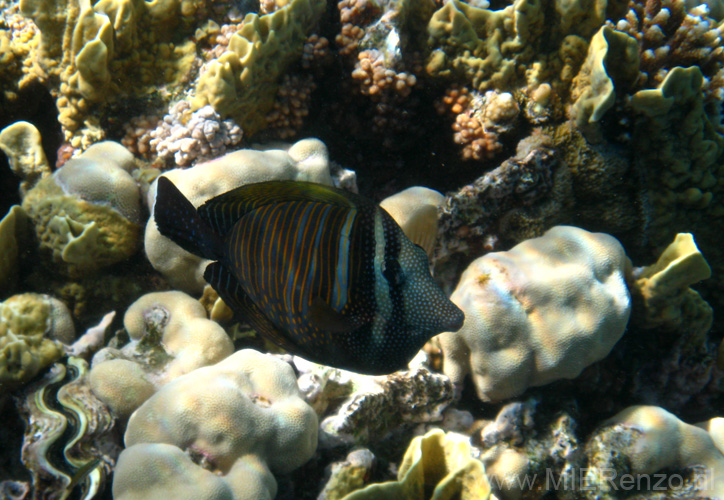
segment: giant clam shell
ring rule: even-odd
[[[80,495],[74,493],[73,498],[90,500],[103,490],[105,482],[111,472],[120,449],[119,444],[112,441],[114,421],[108,408],[91,393],[87,380],[88,364],[80,358],[68,357],[67,363],[57,362],[43,378],[29,387],[19,401],[19,409],[26,422],[26,428],[21,460],[31,473],[32,497],[53,500],[64,500],[78,489]]]

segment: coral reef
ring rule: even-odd
[[[472,457],[472,449],[467,436],[445,432],[439,429],[435,429],[424,435],[413,439],[400,464],[397,481],[371,485],[345,496],[343,500],[388,499],[400,499],[413,500],[423,498],[438,500],[453,498],[457,495],[470,500],[485,500],[490,498],[490,487],[482,462]]]
[[[479,398],[485,401],[500,400],[521,394],[527,387],[543,385],[562,378],[575,378],[588,365],[605,357],[624,332],[631,309],[630,296],[625,281],[625,274],[630,264],[619,242],[608,235],[589,232],[569,226],[556,226],[541,237],[525,241],[506,252],[489,253],[473,262],[464,273],[451,299],[466,313],[465,325],[457,332],[444,333],[438,336],[444,357],[444,372],[459,386],[467,374],[471,374]]]
[[[724,186],[724,50],[722,2],[711,0],[591,0],[544,2],[530,0],[0,0],[0,162],[0,206],[0,418],[0,498],[19,498],[320,498],[469,498],[582,500],[723,498],[724,325],[716,313],[724,306],[722,227]],[[314,364],[286,354],[263,355],[240,347],[276,352],[235,316],[201,277],[206,263],[159,236],[153,217],[156,178],[169,177],[195,205],[247,182],[298,178],[343,187],[379,202],[431,257],[435,279],[466,309],[465,327],[431,340],[404,371],[373,378]],[[664,476],[664,492],[629,482],[647,476]],[[124,430],[127,447],[116,465]],[[93,356],[92,370],[76,358]]]
[[[34,224],[36,234],[42,249],[52,260],[58,270],[73,277],[81,276],[127,259],[138,251],[140,239],[141,205],[139,189],[128,170],[134,166],[132,155],[118,143],[102,142],[92,146],[83,154],[67,162],[52,175],[44,178],[25,195],[22,205]]]
[[[233,345],[226,333],[217,323],[207,319],[205,310],[199,302],[182,292],[173,291],[146,294],[131,305],[126,312],[123,320],[130,342],[121,348],[106,347],[94,355],[89,379],[90,385],[97,397],[110,407],[117,416],[125,419],[161,387],[180,376],[201,367],[213,364],[229,356],[233,351]]]
[[[0,148],[8,158],[11,168],[16,175],[22,179],[20,189],[22,193],[26,193],[31,188],[42,178],[50,174],[51,170],[41,144],[40,132],[31,123],[20,121],[0,130]]]
[[[209,104],[224,117],[231,117],[239,124],[246,134],[252,135],[266,127],[266,115],[271,111],[278,80],[302,55],[306,37],[317,22],[325,8],[326,1],[292,0],[285,6],[267,15],[248,14],[239,30],[230,37],[227,50],[217,58],[210,61],[202,68],[195,90],[192,102],[193,109],[198,109]]]
[[[273,499],[277,491],[277,484],[272,473],[285,473],[299,467],[313,455],[317,445],[317,418],[312,408],[301,399],[292,368],[284,362],[249,349],[239,351],[216,365],[195,370],[172,381],[148,400],[131,416],[124,438],[127,447],[120,455],[114,477],[113,494],[116,499],[156,498],[160,495],[172,494],[176,498],[215,498],[223,491],[223,498],[248,499]]]
[[[50,296],[31,293],[25,293],[10,297],[0,304],[0,396],[21,386],[62,356],[64,352],[63,343],[70,345],[75,338],[75,328],[69,311],[63,302]]]
[[[242,140],[242,130],[230,119],[222,120],[219,114],[210,106],[205,106],[191,113],[191,105],[186,101],[180,101],[172,106],[157,127],[150,132],[149,144],[151,152],[155,152],[160,160],[173,160],[178,167],[185,167],[197,162],[216,158],[226,153],[227,147],[234,147]]]

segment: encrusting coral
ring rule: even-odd
[[[68,308],[59,300],[49,296],[32,293],[25,293],[10,297],[0,304],[0,395],[21,386],[62,356],[64,352],[63,343],[70,345],[75,338],[75,328]]]
[[[435,429],[422,436],[415,437],[411,442],[398,469],[397,480],[384,483],[373,484],[344,496],[342,500],[415,500],[426,498],[433,500],[445,500],[453,498],[460,498],[466,500],[487,500],[490,496],[491,490],[482,462],[472,457],[472,449],[468,436],[452,433],[446,433],[439,429]]]
[[[678,477],[668,481],[660,481],[661,484],[688,494],[687,498],[721,498],[724,494],[724,455],[718,447],[722,445],[706,430],[683,422],[674,415],[660,408],[651,406],[634,406],[626,409],[604,422],[588,442],[586,449],[589,463],[585,478],[597,495],[586,498],[615,498],[622,486],[626,476],[651,482],[654,477],[658,479],[664,477],[667,470],[672,475],[677,471],[684,471]],[[620,460],[622,455],[628,460]],[[644,482],[647,488],[652,486]]]
[[[41,144],[41,135],[35,126],[28,122],[20,121],[6,127],[0,131],[0,148],[8,158],[11,169],[21,179],[20,190],[23,195],[42,178],[50,174],[51,170]]]
[[[212,499],[258,500],[275,498],[278,485],[272,473],[291,472],[311,458],[317,446],[317,417],[313,410],[301,397],[292,368],[286,363],[271,356],[247,349],[239,351],[218,364],[196,370],[169,383],[142,405],[130,418],[124,439],[127,447],[120,455],[114,477],[113,494],[117,500],[153,499],[168,495],[178,499]]]
[[[302,54],[306,37],[324,12],[326,1],[292,0],[285,6],[268,15],[247,14],[241,27],[229,40],[227,50],[204,66],[198,79],[192,101],[193,110],[209,104],[225,118],[231,117],[240,125],[246,134],[251,135],[265,128],[267,112],[271,111],[279,79],[288,69],[291,64],[298,61]]]
[[[522,393],[527,387],[543,385],[562,378],[574,378],[588,365],[605,357],[624,332],[631,309],[630,296],[624,278],[630,264],[620,243],[613,237],[568,226],[555,226],[541,237],[524,241],[506,252],[489,253],[473,262],[464,273],[451,299],[466,313],[465,323],[458,332],[443,333],[439,337],[444,357],[443,369],[455,384],[461,385],[465,376],[470,372],[479,398],[485,401],[502,400]]]
[[[134,165],[132,156],[122,145],[112,142],[103,142],[94,145],[81,155],[69,161],[52,175],[44,178],[24,196],[22,205],[31,219],[42,250],[48,254],[61,272],[78,277],[129,258],[139,249],[140,237],[141,205],[139,189],[128,170]]]
[[[117,416],[124,418],[128,416],[161,387],[180,376],[199,368],[215,363],[229,356],[233,351],[233,344],[221,326],[207,318],[205,309],[198,301],[179,291],[147,293],[131,305],[124,315],[124,327],[131,341],[121,348],[105,347],[94,356],[89,378],[91,387],[96,396],[109,406]]]

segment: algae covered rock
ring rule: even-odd
[[[10,297],[0,304],[0,395],[22,385],[63,355],[64,351],[62,343],[70,344],[74,340],[75,330],[69,310],[62,302],[50,296],[31,293],[26,293]]]

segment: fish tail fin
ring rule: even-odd
[[[156,198],[153,210],[154,217],[159,232],[189,252],[207,259],[217,260],[223,257],[223,243],[221,238],[204,220],[190,202],[167,177],[158,177]]]

